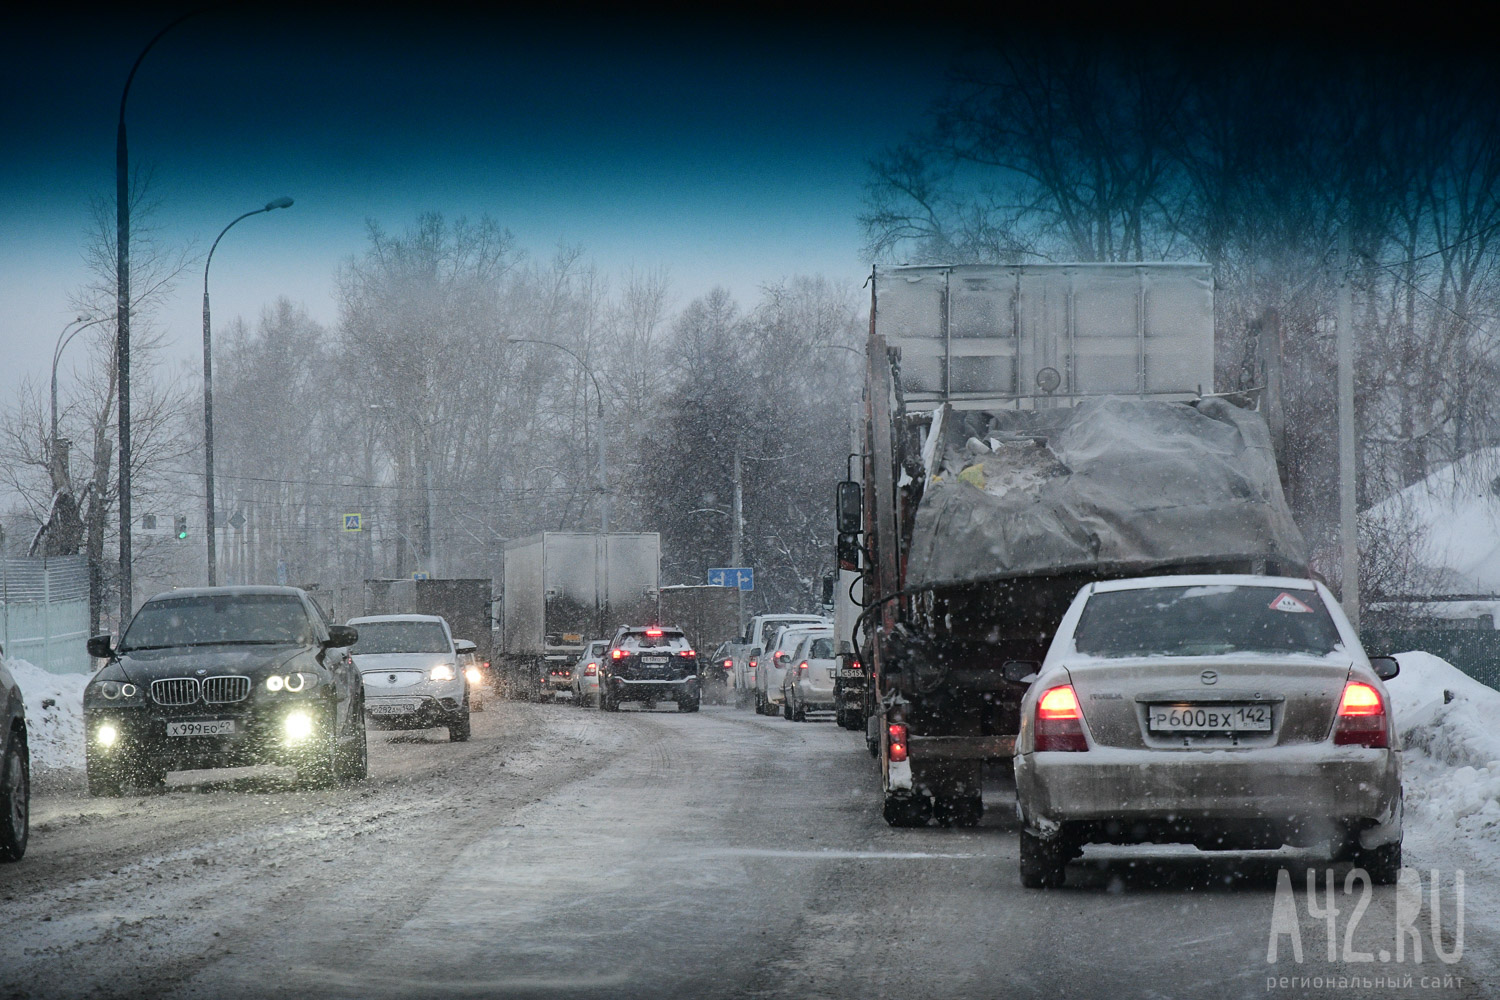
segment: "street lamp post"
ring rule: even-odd
[[[58,438],[57,371],[62,352],[77,334],[104,321],[104,317],[88,320],[81,316],[67,323],[60,334],[55,346],[51,369],[50,396],[50,439],[54,448]],[[69,328],[75,324],[83,324],[78,326],[69,333]]]
[[[598,468],[600,499],[601,533],[608,534],[610,529],[610,517],[605,436],[604,412],[602,391],[592,368],[576,353],[563,345],[544,340],[518,337],[508,337],[506,342],[538,344],[552,347],[562,351],[572,357],[589,377],[595,388],[597,401],[598,425],[596,436],[598,440]]]
[[[281,197],[267,203],[264,207],[244,213],[225,226],[212,245],[205,264],[203,302],[203,357],[204,391],[205,465],[207,573],[209,586],[216,586],[215,501],[213,440],[211,333],[209,275],[213,254],[225,234],[237,223],[248,217],[291,206],[294,200],[289,197]]]
[[[178,17],[159,31],[139,53],[127,77],[121,96],[117,128],[116,165],[116,321],[116,363],[118,394],[119,469],[118,498],[120,521],[120,627],[122,631],[129,620],[132,607],[132,551],[130,401],[130,294],[129,271],[130,205],[127,134],[125,112],[129,91],[135,75],[145,57],[161,38],[180,23],[204,11],[200,8]]]

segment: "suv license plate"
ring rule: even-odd
[[[231,735],[237,732],[236,720],[229,720],[207,720],[172,722],[167,722],[167,733],[169,737],[193,737]]]
[[[642,662],[648,665],[664,665],[668,663],[668,658],[664,657],[643,657]]]
[[[379,704],[371,706],[369,710],[371,715],[399,715],[408,714],[416,710],[416,705],[408,703],[397,703],[393,704]]]
[[[1179,704],[1175,705],[1151,705],[1148,709],[1148,725],[1152,732],[1270,732],[1272,727],[1270,704],[1227,704],[1205,705]]]

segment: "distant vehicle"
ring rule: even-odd
[[[759,660],[772,639],[775,628],[788,624],[820,624],[828,622],[823,616],[802,614],[766,614],[752,618],[744,635],[739,642],[731,644],[726,656],[733,660],[733,684],[736,704],[743,708],[754,704],[758,712],[762,708],[755,694],[757,688],[756,672]]]
[[[0,727],[0,801],[0,862],[19,861],[24,854],[29,837],[30,763],[22,692],[5,665],[3,652],[0,648]]]
[[[359,630],[359,641],[352,652],[365,684],[367,717],[372,725],[385,729],[418,729],[446,727],[452,742],[468,741],[471,735],[469,682],[459,668],[458,654],[447,622],[439,616],[410,614],[359,617],[348,623]]]
[[[476,644],[466,639],[454,639],[458,668],[463,674],[468,683],[471,712],[483,710],[483,688],[487,681],[484,665],[480,661]]]
[[[560,673],[579,657],[589,636],[608,636],[623,622],[658,621],[660,538],[657,533],[620,533],[544,532],[507,543],[504,549],[501,644],[497,654],[502,686],[509,697],[528,699],[540,697],[545,689],[561,690],[571,684],[552,685],[554,668]]]
[[[740,613],[742,594],[737,588],[711,585],[678,585],[661,588],[658,621],[671,622],[683,630],[693,648],[699,652],[704,699],[713,705],[727,702],[728,680],[730,675],[721,669],[713,669],[707,653],[737,639],[740,632]]]
[[[586,647],[583,653],[572,665],[573,691],[575,704],[582,706],[599,703],[599,681],[601,661],[609,646],[609,640],[592,640]]]
[[[574,686],[573,681],[574,666],[575,660],[548,660],[540,679],[543,693],[555,699],[557,695],[572,691]]]
[[[354,628],[331,624],[303,591],[293,587],[243,587],[187,588],[156,595],[141,605],[116,645],[106,633],[87,640],[90,655],[108,660],[84,690],[88,794],[117,797],[125,786],[160,787],[169,771],[263,764],[294,765],[302,782],[318,785],[363,779],[367,773],[364,690],[348,651],[359,636]]]
[[[808,711],[835,711],[835,683],[839,668],[834,649],[835,638],[831,628],[826,634],[820,631],[807,633],[795,647],[783,680],[783,709],[786,719],[805,722]]]
[[[364,581],[364,599],[363,616],[402,614],[421,614],[441,617],[447,622],[451,634],[462,637],[475,645],[477,663],[487,686],[494,688],[496,683],[494,665],[494,597],[492,580],[485,578],[433,578],[420,580],[408,579],[368,579]]]
[[[646,709],[654,708],[658,701],[675,701],[680,712],[697,712],[700,706],[701,693],[696,652],[680,629],[660,626],[620,627],[600,663],[600,708],[605,711],[618,711],[621,702],[638,702]]]
[[[1377,884],[1393,883],[1401,866],[1402,810],[1401,768],[1385,681],[1397,675],[1395,659],[1365,656],[1357,635],[1326,587],[1305,579],[1240,575],[1198,575],[1127,579],[1086,585],[1065,614],[1042,665],[1014,660],[1003,668],[1014,681],[1037,672],[1023,702],[1015,771],[1020,830],[1020,877],[1027,887],[1061,886],[1067,862],[1087,843],[1181,842],[1209,851],[1332,845],[1335,859],[1354,861]]]
[[[783,682],[795,645],[807,634],[813,630],[821,634],[832,634],[831,624],[825,619],[820,619],[814,624],[802,623],[784,624],[776,630],[770,644],[760,658],[756,674],[755,707],[758,714],[775,715],[782,710]]]

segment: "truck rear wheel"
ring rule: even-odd
[[[932,800],[925,796],[899,795],[887,794],[884,799],[883,814],[885,820],[891,827],[921,827],[929,825],[932,818]]]

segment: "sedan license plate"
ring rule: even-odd
[[[1267,704],[1221,704],[1207,705],[1177,704],[1173,705],[1151,705],[1148,709],[1149,730],[1156,732],[1270,732],[1272,728],[1271,706]]]
[[[233,735],[238,731],[235,720],[227,719],[225,720],[203,720],[167,722],[167,733],[169,737],[191,737]]]

